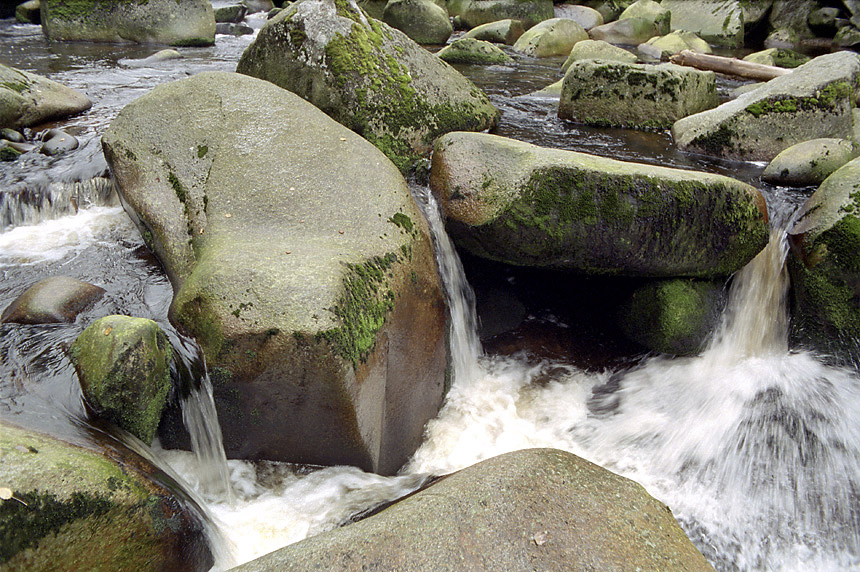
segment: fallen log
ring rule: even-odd
[[[669,58],[672,63],[683,66],[694,67],[701,70],[710,71],[760,81],[767,81],[791,73],[789,69],[743,61],[738,59],[707,54],[696,53],[689,50],[685,50]]]

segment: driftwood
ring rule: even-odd
[[[671,62],[679,65],[693,67],[703,70],[719,72],[723,74],[761,81],[768,81],[777,77],[791,73],[792,70],[788,69],[749,62],[733,58],[696,53],[689,50],[685,50],[669,58]]]

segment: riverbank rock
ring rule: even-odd
[[[625,9],[618,18],[618,20],[633,19],[643,19],[654,23],[658,35],[667,35],[670,31],[671,13],[661,3],[654,0],[637,0]]]
[[[618,311],[619,326],[626,337],[653,351],[675,355],[695,355],[703,348],[714,329],[719,325],[726,298],[724,280],[708,281],[685,279],[653,280],[636,289],[628,300],[621,304]]]
[[[672,55],[680,53],[681,51],[688,50],[698,53],[710,54],[712,51],[709,44],[692,32],[676,30],[665,36],[656,37],[649,40],[645,45],[651,46],[659,50],[659,55],[656,59],[667,60]]]
[[[386,570],[483,572],[489,570],[523,571],[528,570],[557,571],[582,570],[623,571],[640,569],[682,572],[714,571],[681,530],[668,508],[652,497],[639,485],[569,453],[551,449],[531,449],[510,453],[481,462],[444,478],[367,519],[296,543],[234,569],[238,572],[265,572],[324,569],[335,571]]]
[[[793,42],[814,37],[815,35],[808,26],[808,20],[810,13],[818,7],[817,3],[806,0],[774,0],[769,15],[769,25],[773,30],[786,32],[786,37],[792,37]]]
[[[637,60],[637,56],[626,50],[603,41],[595,40],[584,40],[574,45],[568,57],[562,66],[562,71],[566,72],[574,62],[582,60],[591,60],[595,59],[628,63],[635,63]]]
[[[19,128],[37,125],[53,119],[59,119],[91,109],[92,103],[84,94],[43,77],[0,64],[0,127]]]
[[[653,37],[662,35],[658,29],[652,21],[641,18],[628,18],[623,20],[618,20],[592,28],[589,32],[590,37],[595,40],[600,40],[615,44],[631,45],[635,46],[640,44],[646,42]]]
[[[302,0],[269,21],[260,31],[256,39],[242,55],[237,68],[239,73],[264,79],[301,96],[378,147],[403,171],[408,171],[430,150],[436,138],[450,130],[479,131],[493,127],[500,116],[482,91],[451,67],[398,31],[376,20],[370,20],[353,4],[324,0]]]
[[[382,20],[390,26],[401,31],[414,41],[420,44],[445,44],[453,32],[453,28],[446,10],[430,0],[390,0],[384,8]]]
[[[572,63],[565,74],[558,113],[560,118],[591,125],[606,126],[618,126],[637,129],[662,129],[671,127],[674,122],[683,117],[716,107],[719,102],[716,89],[715,74],[673,64],[646,65],[598,60],[583,60]]]
[[[588,33],[576,21],[562,18],[552,18],[535,25],[522,35],[513,46],[514,50],[529,56],[539,58],[563,55],[568,56],[575,43],[589,39]]]
[[[428,229],[399,171],[374,147],[297,96],[268,82],[239,74],[205,73],[156,88],[122,110],[103,138],[105,153],[125,204],[168,273],[175,291],[169,317],[179,328],[198,339],[211,373],[227,457],[280,460],[316,464],[348,464],[383,473],[394,473],[421,442],[424,423],[435,415],[442,400],[446,366],[446,314]]]
[[[233,4],[235,5],[222,6],[214,9],[214,16],[216,23],[239,23],[243,21],[248,11],[247,5],[239,4]]]
[[[773,66],[788,68],[795,68],[810,61],[810,57],[788,49],[770,48],[759,52],[755,52],[744,57],[743,61]]]
[[[513,45],[524,32],[524,26],[520,20],[507,19],[493,22],[474,27],[465,34],[464,38],[468,38],[509,45]]]
[[[127,450],[98,452],[76,446],[0,421],[0,487],[9,490],[0,501],[0,530],[3,534],[0,546],[0,566],[6,572],[45,572],[57,570],[132,570],[146,572],[181,570],[204,572],[212,566],[213,560],[205,534],[202,510],[188,498],[177,493],[179,486],[146,461]]]
[[[105,290],[101,288],[74,278],[63,276],[54,276],[43,280],[30,287],[10,304],[3,312],[1,322],[7,323],[36,324],[74,322],[78,314],[87,309],[104,295]]]
[[[821,184],[828,176],[847,163],[858,154],[852,141],[841,139],[824,138],[803,142],[788,148],[775,157],[765,169],[762,174],[762,180],[776,185],[795,186],[809,186]]]
[[[154,321],[142,318],[116,315],[101,318],[86,328],[69,348],[69,355],[77,373],[84,397],[96,415],[113,423],[131,433],[147,444],[151,443],[156,433],[171,385],[170,364],[172,349],[166,335]]]
[[[790,74],[773,79],[762,86],[714,109],[681,119],[672,126],[673,137],[680,150],[743,160],[771,160],[781,151],[797,143],[816,138],[852,138],[852,115],[860,77],[860,59],[856,53],[839,52],[818,57],[796,69]]]
[[[461,63],[489,65],[510,63],[514,60],[499,48],[490,42],[468,38],[461,38],[448,45],[437,53],[438,58],[449,63]]]
[[[538,23],[555,17],[552,0],[448,0],[448,13],[453,17],[458,17],[460,22],[466,29],[501,20],[510,19],[519,20],[527,30]]]
[[[95,0],[41,0],[43,33],[51,40],[62,41],[121,42],[165,44],[175,46],[208,46],[214,44],[215,30],[215,20],[212,5],[208,0],[149,0],[145,2],[129,1],[102,2]]]
[[[804,205],[788,234],[791,251],[789,267],[793,289],[792,338],[796,343],[834,357],[839,361],[860,366],[860,158],[851,161],[828,177]]]
[[[623,162],[569,151],[550,149],[487,134],[452,133],[440,139],[434,151],[430,182],[447,215],[449,232],[460,246],[478,256],[515,265],[566,269],[592,274],[661,277],[724,277],[739,269],[766,245],[768,238],[767,214],[762,196],[755,188],[724,176]]]
[[[587,31],[594,27],[601,25],[605,23],[603,16],[600,12],[587,6],[564,4],[558,4],[554,6],[554,13],[556,18],[562,18],[571,19],[575,21]]]
[[[15,17],[18,22],[26,24],[40,24],[40,0],[30,0],[18,5],[15,10]]]
[[[682,31],[693,32],[707,42],[714,45],[735,48],[742,47],[744,43],[744,13],[741,0],[662,0],[662,7],[671,12],[671,31]]]

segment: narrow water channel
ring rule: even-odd
[[[584,369],[575,361],[523,351],[484,352],[477,334],[478,322],[466,272],[443,230],[434,201],[425,188],[413,184],[413,192],[430,220],[452,313],[453,385],[439,417],[428,425],[426,441],[398,477],[385,478],[348,467],[312,468],[279,463],[224,461],[212,431],[206,387],[186,398],[187,423],[199,428],[197,454],[153,448],[154,456],[173,467],[205,504],[222,530],[216,567],[220,570],[349,521],[353,516],[420,487],[428,476],[450,472],[503,452],[534,446],[563,448],[642,483],[650,493],[668,504],[694,542],[719,571],[795,571],[860,570],[860,384],[857,372],[826,366],[813,354],[788,350],[783,230],[805,194],[760,184],[761,164],[721,162],[678,154],[667,134],[582,128],[557,120],[553,101],[528,94],[559,79],[560,60],[517,59],[514,65],[459,68],[487,92],[503,114],[498,134],[539,144],[654,164],[719,172],[759,186],[767,197],[775,229],[769,247],[733,279],[722,328],[700,356],[689,358],[634,356],[620,365]],[[151,47],[46,43],[38,27],[0,20],[0,62],[47,76],[87,93],[95,103],[91,112],[58,124],[81,139],[81,149],[59,159],[33,154],[0,169],[0,307],[5,307],[30,284],[54,274],[67,274],[104,287],[109,294],[75,324],[44,326],[0,325],[0,414],[14,422],[81,441],[89,437],[79,429],[86,419],[74,374],[63,350],[94,317],[118,312],[154,319],[181,345],[166,317],[172,293],[168,280],[113,197],[104,192],[83,192],[69,201],[70,185],[107,174],[98,138],[122,107],[156,85],[206,70],[231,70],[251,38],[217,37],[215,48],[182,49],[185,58],[137,68],[132,61],[152,54]],[[573,326],[562,319],[535,316],[560,332]],[[724,92],[734,85],[723,81]]]

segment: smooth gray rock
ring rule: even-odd
[[[88,110],[93,104],[84,94],[43,77],[0,64],[0,127],[19,128],[33,126],[54,119],[64,118]]]
[[[588,33],[575,20],[560,18],[552,18],[539,23],[528,30],[519,38],[513,46],[514,51],[533,57],[567,56],[575,44],[588,39]]]
[[[554,7],[554,14],[556,18],[561,18],[572,19],[582,26],[587,31],[594,27],[601,25],[605,23],[603,16],[600,12],[587,6],[567,4],[556,4]]]
[[[654,24],[658,35],[667,35],[671,30],[670,24],[671,14],[661,3],[654,0],[637,0],[625,9],[618,18],[618,20],[623,20],[631,18],[648,20]]]
[[[249,10],[244,4],[234,4],[236,5],[224,6],[214,9],[214,16],[216,23],[238,23],[242,21]]]
[[[662,0],[662,6],[671,12],[671,31],[682,31],[693,32],[710,44],[735,48],[744,46],[744,15],[743,2],[738,0]]]
[[[439,51],[436,55],[441,59],[449,63],[462,63],[487,65],[511,63],[513,59],[495,45],[489,42],[464,37],[456,40]]]
[[[506,19],[512,19],[521,21],[525,29],[529,28],[542,21],[555,17],[552,0],[448,0],[448,11],[451,16],[457,16],[464,27],[468,29],[484,24]]]
[[[641,486],[571,454],[553,449],[529,449],[501,455],[454,473],[365,520],[299,542],[233,569],[237,572],[259,572],[323,570],[333,571],[396,570],[419,572],[459,571],[468,572],[541,570],[546,572],[659,570],[667,572],[701,572],[714,571],[681,530],[668,507],[651,497]]]
[[[63,131],[56,129],[50,130],[41,147],[40,152],[46,155],[55,156],[77,149],[79,145],[77,138]]]
[[[595,40],[600,40],[615,44],[631,45],[635,46],[645,42],[654,37],[662,35],[659,30],[655,25],[653,21],[642,18],[628,18],[623,20],[619,20],[592,28],[589,32],[590,37]]]
[[[521,20],[505,19],[484,24],[477,26],[467,32],[464,37],[496,43],[509,45],[513,45],[525,31]]]
[[[673,137],[680,150],[744,160],[771,160],[781,151],[799,142],[822,137],[851,138],[853,126],[852,111],[854,107],[860,76],[860,58],[852,52],[840,52],[821,56],[797,68],[790,74],[773,79],[763,86],[711,110],[684,118],[675,123],[672,129]]]
[[[29,0],[20,4],[19,4],[15,10],[15,17],[18,22],[28,24],[40,24],[41,20],[40,11],[40,0]]]
[[[771,161],[762,174],[762,180],[778,185],[793,186],[809,186],[821,184],[828,176],[847,163],[858,154],[852,141],[842,139],[825,138],[806,141],[785,149]]]
[[[766,245],[769,233],[764,199],[755,188],[724,176],[617,161],[575,152],[545,148],[488,134],[450,133],[439,140],[433,155],[430,183],[446,213],[448,231],[459,246],[480,257],[516,265],[566,269],[591,274],[662,277],[726,277],[744,265]]]
[[[38,324],[68,322],[74,322],[78,314],[87,309],[104,295],[105,290],[99,287],[74,278],[63,276],[55,276],[40,281],[27,289],[4,310],[0,322],[5,323]]]
[[[582,60],[591,60],[596,59],[608,61],[614,61],[626,63],[635,63],[637,60],[637,56],[626,50],[603,41],[597,40],[584,40],[575,44],[572,49],[568,57],[562,66],[562,71],[566,72],[574,62]]]
[[[403,32],[411,39],[420,44],[445,44],[453,32],[453,28],[450,22],[447,11],[430,0],[389,0],[384,9],[382,19],[385,23]]]
[[[184,80],[162,85],[122,109],[103,137],[104,152],[124,203],[171,279],[175,293],[169,314],[172,322],[197,340],[207,358],[227,457],[280,460],[317,464],[349,464],[386,474],[395,473],[421,442],[424,424],[437,413],[443,397],[447,359],[446,314],[428,229],[401,174],[379,150],[295,94],[264,81],[240,74],[203,72]]]

